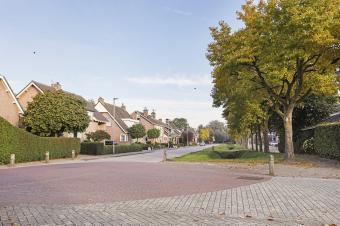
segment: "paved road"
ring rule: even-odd
[[[163,159],[163,150],[155,150],[155,151],[148,153],[134,155],[124,156],[113,158],[107,158],[95,160],[92,161],[96,162],[110,162],[114,161],[125,162],[150,162],[148,163],[155,162],[161,162]],[[169,149],[167,152],[167,156],[170,160],[172,158],[181,156],[189,153],[201,151],[203,149],[208,148],[215,145],[207,145],[205,146],[197,146],[183,147],[176,149]]]
[[[0,205],[18,204],[27,203],[41,203],[54,204],[95,203],[142,199],[181,195],[212,191],[244,185],[250,184],[268,179],[264,177],[256,177],[259,181],[245,178],[238,178],[242,175],[227,170],[221,167],[209,165],[184,164],[148,163],[114,162],[91,162],[82,164],[60,164],[56,165],[19,168],[7,170],[0,170]]]
[[[0,207],[0,224],[7,225],[14,223],[21,225],[243,225],[309,225],[340,224],[340,180],[335,180],[292,178],[283,178],[277,177],[268,181],[219,191],[163,198],[107,203],[109,204],[71,205],[21,205]]]
[[[340,224],[340,180],[279,177],[271,178],[264,176],[246,174],[215,165],[170,163],[159,163],[162,159],[162,151],[157,151],[152,153],[114,158],[107,158],[90,161],[80,164],[60,164],[0,170],[0,225],[164,225],[307,225]],[[169,158],[187,153],[200,150],[200,146],[187,149],[178,149],[169,153]]]

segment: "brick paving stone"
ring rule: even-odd
[[[11,206],[0,206],[0,226],[15,225],[114,225],[309,225],[340,224],[340,180],[326,179],[275,177],[268,181],[246,186],[211,192],[152,199],[117,202],[106,204],[48,205],[26,204]]]

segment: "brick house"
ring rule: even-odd
[[[24,113],[24,111],[22,107],[16,98],[14,93],[10,86],[5,77],[0,75],[0,116],[5,119],[13,125],[15,126],[19,126],[20,124],[21,118]]]
[[[168,125],[161,120],[163,119],[156,119],[156,114],[154,110],[149,116],[148,110],[146,107],[142,112],[136,111],[131,114],[132,118],[139,121],[139,123],[143,125],[147,131],[154,128],[160,130],[160,134],[159,138],[156,139],[155,142],[160,143],[168,143],[169,139],[168,134]],[[146,136],[144,140],[145,142],[147,141],[147,137]]]
[[[130,136],[128,130],[130,127],[134,125],[139,123],[139,121],[138,120],[134,120],[127,111],[125,106],[124,103],[121,107],[115,106],[106,102],[105,102],[103,98],[99,98],[97,104],[95,105],[95,109],[99,112],[110,122],[110,126],[106,126],[106,131],[111,135],[111,139],[120,144],[129,144],[133,142],[133,140]]]
[[[62,90],[61,86],[58,82],[50,85],[46,85],[35,81],[31,81],[28,85],[23,88],[17,95],[16,98],[23,108],[23,111],[27,109],[29,103],[33,101],[34,97],[39,94],[43,94],[47,92],[51,92],[60,91],[67,93],[75,97],[80,100],[86,104],[86,109],[90,119],[90,122],[88,127],[84,132],[76,134],[78,135],[76,136],[82,140],[86,140],[86,134],[92,132],[99,130],[106,130],[106,127],[109,122],[104,116],[95,109],[94,104],[86,100],[82,97],[78,95]],[[64,133],[64,137],[71,137],[74,135],[70,133]]]
[[[167,125],[166,129],[166,133],[168,136],[170,141],[174,144],[178,144],[180,140],[181,136],[182,133],[170,119],[166,119],[166,125]]]

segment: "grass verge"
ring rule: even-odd
[[[192,153],[179,157],[173,159],[173,161],[197,162],[219,162],[224,163],[222,162],[246,163],[261,164],[269,162],[269,154],[273,154],[276,163],[284,162],[284,157],[282,153],[266,153],[249,150],[237,145],[223,144],[214,147],[214,148],[210,147],[198,152]]]

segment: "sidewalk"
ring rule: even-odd
[[[118,154],[104,155],[78,155],[75,160],[70,159],[72,158],[56,159],[51,159],[50,158],[49,163],[45,163],[45,161],[38,161],[22,163],[16,163],[15,166],[4,165],[0,165],[0,170],[5,169],[9,169],[25,167],[46,165],[46,166],[50,165],[61,164],[65,164],[82,163],[90,161],[103,159],[110,158],[122,157],[124,156],[137,155],[149,153],[156,151],[154,150],[144,150],[146,151],[136,152],[122,153]]]

